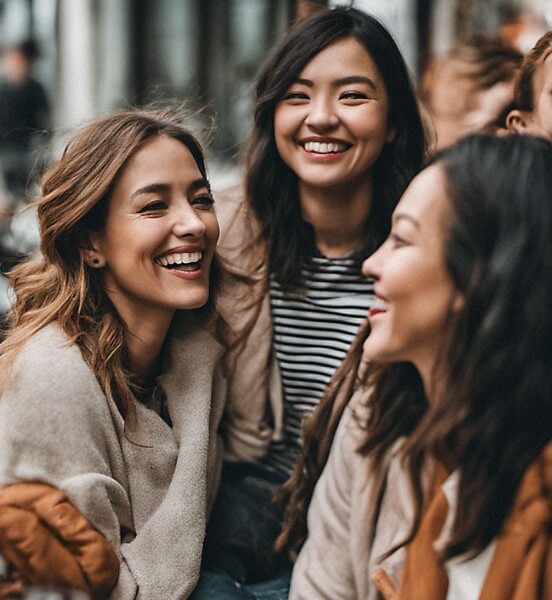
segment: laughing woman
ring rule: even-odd
[[[552,205],[547,200],[552,184],[552,145],[542,140],[512,136],[505,138],[471,137],[446,151],[411,183],[395,210],[390,238],[362,265],[365,275],[374,279],[377,302],[369,312],[370,330],[350,357],[371,362],[340,423],[326,468],[318,481],[308,515],[308,537],[294,568],[290,597],[295,600],[377,598],[373,576],[387,600],[541,600],[552,597],[552,321],[549,286],[552,275]],[[321,438],[325,432],[320,421],[309,425]]]
[[[237,295],[236,326],[251,333],[236,360],[230,383],[229,403],[224,423],[228,460],[206,545],[205,567],[225,572],[242,583],[267,579],[289,568],[287,561],[273,552],[273,544],[281,527],[282,511],[271,503],[273,492],[291,473],[302,444],[301,423],[317,405],[324,389],[343,359],[373,300],[373,283],[361,277],[361,262],[388,234],[391,212],[408,182],[421,165],[426,143],[417,103],[404,61],[389,32],[374,18],[354,8],[323,10],[295,27],[273,51],[258,77],[253,131],[246,147],[246,189],[220,198],[221,254],[230,267],[252,281],[241,298]]]
[[[187,598],[198,577],[206,517],[218,477],[219,449],[216,432],[225,393],[216,369],[221,351],[222,324],[212,309],[217,276],[215,249],[219,232],[201,147],[174,115],[132,110],[90,123],[71,140],[59,162],[46,173],[37,207],[41,238],[41,255],[14,271],[12,280],[16,298],[7,338],[0,348],[0,552],[9,568],[0,588],[8,595],[34,583],[86,589],[96,598],[121,598]]]

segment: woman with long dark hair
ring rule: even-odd
[[[246,146],[246,188],[220,197],[218,214],[221,224],[220,254],[232,268],[247,280],[231,314],[241,329],[250,330],[245,343],[236,350],[224,430],[229,457],[239,464],[227,464],[204,555],[207,568],[227,571],[240,582],[266,579],[289,564],[274,554],[271,547],[281,525],[281,510],[271,504],[272,492],[290,475],[301,447],[301,423],[318,403],[323,391],[345,355],[373,300],[372,282],[361,277],[360,263],[388,234],[391,212],[408,182],[422,164],[425,148],[424,133],[415,94],[402,56],[388,31],[374,18],[354,8],[324,10],[294,27],[270,55],[257,81],[253,129]]]
[[[504,138],[477,136],[465,139],[445,152],[412,182],[394,212],[390,237],[363,265],[364,274],[374,279],[377,299],[369,314],[369,324],[349,358],[351,368],[369,360],[360,370],[360,381],[339,425],[326,467],[317,483],[308,514],[308,533],[293,572],[291,598],[376,598],[373,576],[387,599],[547,599],[552,593],[550,527],[552,523],[552,318],[548,285],[552,276],[552,205],[546,201],[552,185],[552,146],[544,140],[511,136]],[[320,409],[310,421],[307,453],[310,465],[325,452],[330,421]],[[304,508],[304,496],[295,499],[296,515]]]

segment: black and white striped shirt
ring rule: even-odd
[[[300,433],[302,421],[310,414],[319,401],[327,384],[345,356],[374,299],[372,281],[364,278],[360,270],[361,264],[358,258],[348,256],[341,258],[315,257],[302,271],[304,289],[297,293],[284,293],[276,280],[271,277],[270,294],[273,328],[273,344],[282,377],[284,397],[284,440],[272,444],[264,463],[287,475],[291,472],[301,445]]]

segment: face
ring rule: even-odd
[[[446,335],[450,311],[460,309],[461,302],[445,267],[444,248],[449,209],[444,173],[439,165],[432,165],[413,180],[394,211],[391,232],[384,244],[363,263],[363,275],[374,278],[377,300],[369,314],[371,331],[363,347],[364,359],[381,362],[413,362],[423,376],[431,372]]]
[[[534,109],[529,117],[528,130],[527,132],[536,135],[540,135],[552,140],[552,52],[550,52],[541,65],[537,66],[535,74],[534,88]]]
[[[154,318],[156,314],[172,316],[175,309],[192,309],[202,306],[207,301],[209,292],[209,273],[219,232],[208,183],[203,177],[190,151],[180,141],[164,136],[159,136],[148,142],[135,153],[126,164],[116,182],[110,199],[104,229],[91,239],[96,259],[101,261],[105,291],[127,324],[134,319]]]
[[[274,118],[274,130],[277,149],[282,159],[298,177],[300,186],[318,188],[360,184],[371,180],[371,170],[382,150],[383,145],[393,139],[394,133],[388,122],[388,97],[384,82],[378,68],[364,47],[353,38],[345,38],[332,43],[313,58],[303,69],[277,105]]]

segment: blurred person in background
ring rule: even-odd
[[[506,129],[506,116],[513,106],[515,80],[523,60],[522,53],[497,39],[477,36],[454,49],[447,56],[435,60],[425,73],[422,80],[422,94],[436,135],[436,147],[440,149],[452,144],[462,136],[476,131]]]
[[[514,108],[507,117],[507,126],[509,130],[521,134],[535,135],[552,139],[552,32],[547,32],[541,37],[530,51],[525,59],[516,83]]]
[[[272,52],[258,78],[253,130],[246,146],[245,188],[219,195],[218,210],[222,233],[219,250],[227,265],[248,282],[235,300],[234,319],[251,332],[237,354],[230,380],[229,403],[223,425],[228,460],[224,468],[221,488],[208,530],[203,574],[193,599],[242,597],[244,586],[283,574],[277,597],[287,597],[288,559],[272,549],[282,524],[285,501],[273,503],[273,494],[292,472],[302,444],[302,422],[317,405],[328,382],[340,364],[374,300],[372,282],[361,277],[361,261],[387,236],[391,212],[405,187],[422,164],[425,148],[424,132],[416,98],[404,61],[389,32],[374,18],[356,9],[340,8],[320,12],[297,25]],[[289,483],[288,495],[301,485],[300,479]],[[248,588],[247,593],[266,593],[266,589]],[[300,539],[304,530],[293,532]]]
[[[46,144],[45,134],[50,125],[48,100],[44,88],[32,75],[32,65],[39,55],[39,50],[35,41],[27,40],[19,44],[8,48],[3,53],[2,73],[0,80],[0,168],[3,175],[5,190],[10,196],[2,201],[8,210],[25,201],[26,191],[30,176],[34,169],[39,176],[45,158],[45,149],[38,144]]]

